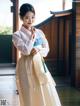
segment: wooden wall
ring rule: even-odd
[[[63,14],[59,13],[61,14],[55,14],[55,17],[53,16],[45,21],[46,22],[39,24],[41,25],[36,26],[41,29],[42,29],[46,36],[48,40],[50,47],[50,51],[46,59],[48,62],[49,60],[51,71],[52,71],[51,73],[53,74],[62,75],[68,76],[70,74],[69,65],[69,45],[70,47],[69,42],[69,37],[72,32],[72,29],[71,24],[72,26],[71,20],[72,16],[71,13],[67,14]],[[52,67],[51,65],[52,63]]]
[[[76,86],[80,87],[80,2],[79,2],[77,3],[76,4]]]

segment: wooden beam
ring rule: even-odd
[[[80,88],[80,2],[77,2],[76,5],[76,86]]]
[[[79,2],[76,0],[74,0],[73,3],[72,10],[73,8],[73,17],[72,24],[73,28],[72,26],[72,33],[73,31],[72,36],[72,47],[71,58],[72,56],[71,61],[71,81],[73,85],[79,88],[80,88],[80,43],[79,45],[80,39],[80,10],[79,12],[80,8],[80,2]]]
[[[65,0],[63,0],[63,10],[65,10]]]
[[[19,4],[19,0],[10,0],[13,4],[13,6],[11,6],[11,12],[13,12],[13,33],[18,30],[19,26],[19,21],[18,12]],[[17,55],[17,51],[15,47],[14,46],[13,44],[12,49],[12,63],[16,63],[17,61],[16,57],[17,59],[17,57],[16,53]]]

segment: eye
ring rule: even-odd
[[[26,16],[25,19],[28,19],[30,17]]]

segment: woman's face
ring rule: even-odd
[[[34,13],[30,11],[31,12],[27,12],[25,16],[23,17],[22,22],[23,20],[23,25],[28,28],[32,28],[31,27],[35,20],[35,14]]]

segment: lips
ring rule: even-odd
[[[31,24],[33,23],[29,23],[27,24]]]

